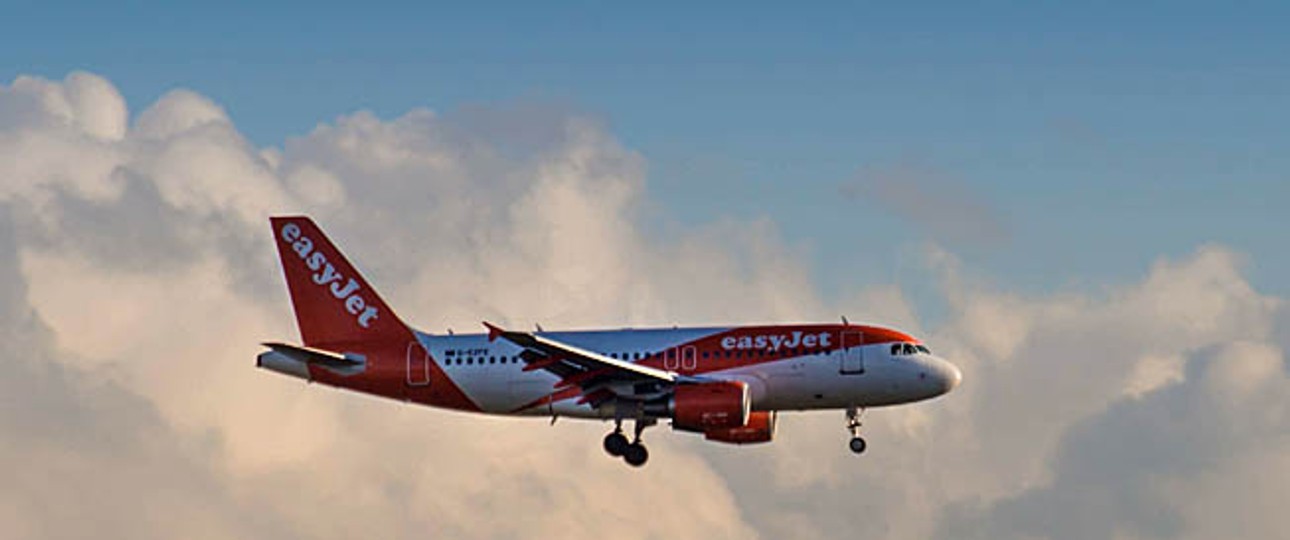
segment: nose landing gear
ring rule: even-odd
[[[847,428],[851,436],[848,446],[852,452],[858,455],[863,453],[867,447],[866,440],[859,435],[861,424],[860,417],[863,413],[863,409],[858,409],[854,406],[849,406],[846,410],[847,424]]]

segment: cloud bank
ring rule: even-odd
[[[589,119],[568,112],[504,107],[438,113],[417,109],[389,121],[358,111],[273,148],[255,148],[217,104],[195,92],[177,89],[132,116],[112,83],[94,74],[75,73],[58,82],[23,76],[0,89],[0,338],[0,464],[8,471],[0,498],[0,520],[18,538],[450,537],[805,538],[1268,538],[1290,526],[1275,504],[1290,495],[1290,422],[1284,301],[1253,290],[1242,272],[1242,257],[1220,246],[1201,246],[1188,258],[1160,261],[1134,283],[1109,284],[1103,294],[1021,296],[995,284],[970,281],[949,252],[926,253],[951,312],[937,327],[924,327],[898,287],[879,284],[826,299],[770,221],[724,222],[658,237],[646,234],[645,160]],[[721,448],[661,428],[648,433],[656,459],[638,472],[600,455],[601,424],[476,417],[420,408],[307,385],[252,368],[258,340],[296,335],[269,236],[267,215],[306,211],[315,216],[407,319],[430,331],[474,331],[480,319],[555,327],[825,319],[844,313],[906,326],[965,369],[966,385],[941,401],[868,414],[872,452],[857,460],[845,450],[841,414],[788,414],[772,446]]]

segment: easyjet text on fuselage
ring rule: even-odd
[[[775,351],[781,348],[813,347],[830,347],[831,336],[830,332],[819,332],[807,333],[800,331],[794,331],[787,334],[771,334],[735,336],[728,336],[722,339],[720,343],[722,348],[726,350],[768,350]]]

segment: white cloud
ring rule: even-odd
[[[927,538],[932,537],[1265,537],[1287,525],[1273,509],[1290,485],[1283,302],[1253,290],[1241,271],[1241,257],[1220,246],[1203,246],[1188,258],[1158,261],[1137,283],[1109,284],[1102,295],[1024,295],[968,278],[948,251],[928,253],[949,311],[943,323],[927,326],[898,287],[882,284],[822,299],[798,250],[779,239],[772,221],[726,222],[654,236],[643,233],[645,161],[587,118],[538,108],[409,113],[389,121],[355,112],[273,149],[252,148],[218,105],[191,91],[170,92],[128,124],[118,93],[102,77],[76,73],[60,83],[25,77],[0,90],[0,279],[0,400],[0,463],[17,475],[0,496],[0,520],[25,537],[353,537],[530,537],[534,536]],[[473,331],[481,318],[551,327],[819,319],[850,313],[920,331],[938,352],[965,367],[965,386],[935,403],[868,413],[871,453],[857,459],[845,450],[841,414],[784,414],[775,444],[729,448],[661,429],[649,431],[654,457],[645,471],[630,470],[600,452],[601,424],[491,418],[425,409],[299,383],[251,367],[258,340],[295,336],[267,225],[268,214],[297,211],[314,214],[407,319],[433,330]]]
[[[1105,411],[1073,424],[1064,436],[1052,480],[981,508],[959,507],[942,527],[942,538],[1038,537],[1043,538],[1215,538],[1272,538],[1290,524],[1284,513],[1267,512],[1284,493],[1285,481],[1290,479],[1290,402],[1282,350],[1264,343],[1235,342],[1198,350],[1189,359],[1186,380],[1137,398],[1117,400]]]
[[[7,307],[32,311],[51,339],[5,356],[42,358],[37,367],[108,385],[111,398],[69,384],[42,389],[64,412],[148,443],[41,438],[6,429],[5,439],[18,441],[6,464],[26,463],[28,472],[8,498],[21,508],[90,505],[69,493],[119,490],[118,499],[156,504],[155,515],[105,505],[104,517],[47,526],[60,515],[32,511],[18,524],[40,536],[171,536],[195,523],[212,537],[267,536],[284,530],[310,537],[413,536],[436,530],[445,536],[528,537],[535,531],[584,535],[752,537],[724,483],[699,458],[676,451],[660,436],[652,475],[645,477],[597,454],[602,425],[506,421],[424,410],[305,385],[252,368],[259,339],[294,335],[265,220],[273,212],[310,210],[332,229],[357,231],[361,241],[343,242],[365,266],[390,261],[394,274],[375,273],[388,296],[442,318],[436,287],[454,287],[472,309],[526,309],[555,323],[590,322],[605,314],[622,319],[630,303],[607,304],[617,286],[652,287],[628,255],[644,243],[621,212],[640,198],[640,160],[591,126],[566,118],[565,140],[523,159],[503,158],[462,138],[435,115],[419,110],[387,123],[360,112],[270,153],[251,148],[217,107],[192,92],[176,91],[146,110],[121,140],[105,142],[69,134],[70,122],[27,123],[4,134],[31,140],[65,137],[69,144],[40,144],[36,154],[3,149],[26,173],[22,189],[6,190],[5,230],[16,237],[4,256],[22,293],[7,299]],[[30,370],[8,369],[6,386],[23,409],[43,405],[22,389]],[[111,157],[103,167],[72,169],[87,146]],[[468,261],[421,282],[426,261]],[[654,508],[662,514],[642,521],[632,508]],[[23,204],[38,200],[49,213],[24,211]],[[117,189],[94,192],[80,188],[109,182]],[[66,83],[38,82],[54,94]],[[577,302],[556,305],[586,287]],[[42,489],[36,477],[52,478],[52,487]],[[10,103],[9,108],[36,107],[28,102]],[[723,277],[707,273],[713,287]],[[138,406],[113,407],[113,399]]]
[[[146,140],[161,140],[173,137],[198,128],[213,125],[231,125],[231,121],[223,109],[205,97],[189,90],[179,89],[168,92],[147,109],[140,113],[133,126],[131,136]]]
[[[99,76],[83,72],[72,72],[60,83],[32,77],[20,76],[11,85],[7,91],[32,99],[38,104],[37,109],[44,115],[46,122],[65,125],[92,137],[113,141],[121,139],[125,134],[127,113],[124,100],[112,84]]]

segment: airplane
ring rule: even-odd
[[[497,415],[582,418],[613,422],[614,428],[602,441],[605,452],[638,468],[650,457],[641,437],[645,429],[667,419],[673,430],[701,434],[706,440],[739,445],[770,442],[774,437],[779,411],[845,409],[850,451],[859,454],[867,450],[860,419],[864,409],[916,402],[945,394],[960,384],[963,375],[955,365],[932,354],[920,340],[891,328],[849,323],[770,325],[570,331],[518,331],[483,322],[487,332],[472,335],[432,334],[415,330],[404,323],[308,216],[278,216],[270,220],[301,339],[300,344],[269,342],[256,360],[257,367],[327,385],[428,406]],[[624,421],[632,421],[634,435],[630,440],[623,432]]]

